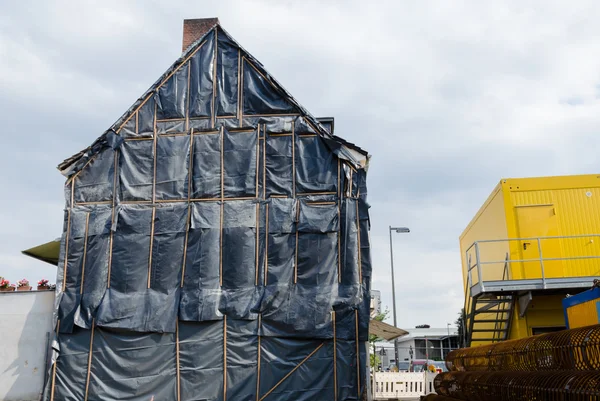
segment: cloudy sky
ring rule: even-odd
[[[335,116],[336,133],[368,150],[373,155],[369,176],[374,276],[373,288],[382,290],[384,306],[391,306],[388,224],[411,227],[411,234],[397,234],[394,239],[399,326],[408,328],[424,322],[441,328],[454,321],[463,301],[458,236],[501,177],[597,173],[600,119],[600,7],[599,1],[377,1],[128,1],[5,1],[0,3],[0,189],[0,275],[14,281],[26,276],[32,281],[45,277],[54,281],[55,268],[21,255],[19,251],[61,236],[64,180],[55,167],[60,161],[87,146],[122,114],[181,53],[182,19],[219,16],[222,25],[276,77],[315,116]]]

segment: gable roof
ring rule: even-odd
[[[108,147],[116,149],[120,146],[124,139],[118,134],[123,127],[151,96],[157,92],[174,74],[192,58],[210,35],[222,35],[243,53],[245,58],[264,80],[274,88],[283,98],[287,102],[304,117],[317,134],[321,137],[334,154],[350,163],[356,168],[366,168],[370,157],[367,151],[333,134],[304,108],[279,82],[272,77],[262,64],[233,39],[217,22],[213,27],[191,45],[159,78],[117,121],[87,148],[66,159],[56,167],[62,174],[69,178],[83,169],[97,153]]]

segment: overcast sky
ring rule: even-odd
[[[218,16],[224,28],[251,53],[315,116],[335,116],[336,133],[373,154],[368,178],[374,275],[373,288],[383,292],[383,305],[391,308],[391,294],[388,225],[408,226],[413,232],[394,236],[399,326],[407,328],[426,323],[441,328],[454,321],[463,303],[463,295],[458,237],[498,181],[504,177],[597,173],[600,117],[600,1],[580,1],[476,1],[196,1],[2,1],[0,5],[0,189],[0,275],[14,281],[26,276],[32,282],[44,277],[54,282],[56,271],[50,265],[22,256],[19,251],[61,236],[64,180],[55,165],[88,145],[111,125],[181,53],[182,19]]]

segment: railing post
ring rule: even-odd
[[[537,239],[539,256],[541,269],[541,273],[542,279],[543,289],[546,289],[546,285],[545,272],[544,268],[542,251],[541,242],[540,238],[538,237]]]
[[[475,244],[476,256],[476,261],[478,273],[478,279],[480,284],[481,290],[483,293],[485,289],[484,285],[484,281],[482,275],[480,260],[480,253],[479,244],[476,240]]]
[[[466,252],[467,270],[468,277],[467,286],[469,289],[470,292],[470,287],[472,284],[471,262],[471,260],[468,249]]]

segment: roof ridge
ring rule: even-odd
[[[217,21],[206,33],[192,43],[150,87],[99,137],[88,147],[61,162],[57,167],[62,174],[69,177],[82,169],[96,153],[109,146],[116,149],[122,141],[111,136],[119,136],[119,131],[151,94],[157,90],[159,86],[192,57],[209,35],[222,31],[226,36],[263,75],[273,87],[283,95],[286,100],[299,110],[302,117],[307,119],[320,136],[324,138],[333,152],[339,157],[349,161],[357,167],[365,167],[369,157],[368,152],[357,146],[331,133],[305,108],[267,71],[263,64],[242,46]],[[363,155],[365,161],[361,160],[348,149],[342,149],[343,145]],[[332,141],[342,146],[331,146]]]

